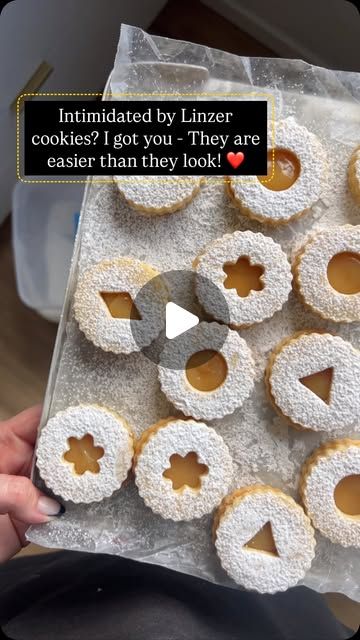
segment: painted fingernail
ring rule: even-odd
[[[37,505],[38,511],[44,515],[51,516],[58,516],[64,513],[65,509],[55,500],[45,496],[39,498]]]

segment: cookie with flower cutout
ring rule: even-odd
[[[135,210],[145,215],[152,216],[173,213],[182,209],[188,205],[195,197],[199,193],[202,181],[202,177],[196,176],[152,176],[148,177],[138,176],[134,176],[130,178],[125,178],[121,176],[115,176],[114,179],[121,194],[129,206]]]
[[[210,243],[196,259],[194,265],[198,277],[195,282],[197,296],[204,309],[217,320],[230,323],[232,327],[246,327],[270,317],[284,305],[291,290],[292,276],[289,262],[280,245],[271,238],[251,231],[236,231]],[[226,301],[227,307],[225,317],[224,308],[220,307],[209,286],[209,281],[218,287]]]
[[[105,351],[110,351],[117,354],[138,351],[149,344],[158,337],[163,324],[163,310],[168,298],[168,290],[158,271],[152,266],[129,257],[102,260],[85,271],[78,282],[74,298],[74,312],[80,328],[88,340]],[[131,323],[136,321],[136,341],[133,335]],[[141,289],[142,295],[136,297]]]
[[[228,491],[234,472],[232,460],[227,446],[219,434],[202,422],[173,418],[160,421],[145,431],[136,444],[134,461],[135,479],[139,493],[147,506],[165,519],[177,521],[188,521],[212,512]]]
[[[166,344],[160,357],[159,370],[159,377],[162,390],[175,407],[186,415],[199,419],[211,420],[229,414],[242,405],[249,396],[254,386],[255,365],[251,352],[245,341],[237,332],[217,323],[203,322],[182,335],[181,344],[171,340]],[[171,369],[166,364],[170,362],[174,365]]]
[[[319,231],[305,243],[296,256],[293,266],[294,279],[295,287],[303,303],[324,318],[337,322],[349,322],[360,321],[360,225],[345,225]]]
[[[343,439],[331,441],[320,446],[305,463],[302,470],[300,485],[300,494],[307,513],[311,519],[314,527],[333,542],[346,547],[350,546],[360,548],[360,440]]]
[[[78,405],[59,412],[49,419],[40,432],[36,453],[36,463],[42,478],[49,489],[66,500],[76,503],[88,503],[100,501],[110,496],[121,487],[131,469],[134,450],[132,432],[126,420],[111,410],[98,405]]]
[[[294,118],[290,117],[282,121],[275,123],[275,147],[268,150],[268,171],[267,176],[259,176],[253,179],[245,178],[241,176],[231,176],[227,184],[230,195],[234,202],[244,215],[262,222],[272,225],[284,224],[295,218],[299,217],[312,207],[320,198],[326,182],[326,156],[324,148],[316,135],[311,132],[305,127],[297,123]]]
[[[350,160],[348,168],[348,183],[352,194],[356,202],[360,205],[360,146],[358,146],[352,154]]]
[[[279,490],[267,485],[253,485],[238,489],[224,499],[215,516],[213,528],[216,550],[223,568],[234,581],[247,589],[265,593],[273,593],[286,590],[299,582],[310,568],[315,554],[315,538],[313,528],[303,509],[291,497]]]
[[[356,428],[360,420],[360,396],[358,386],[360,378],[360,352],[341,337],[326,333],[310,332],[299,332],[281,342],[270,355],[265,374],[265,381],[269,397],[276,411],[296,428],[317,431],[325,431],[330,434]]]

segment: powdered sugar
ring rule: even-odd
[[[360,376],[360,351],[354,349],[351,344],[339,337],[328,334],[310,333],[295,337],[283,345],[270,366],[268,382],[272,398],[283,414],[296,424],[317,431],[325,431],[329,434],[342,432],[346,434],[357,427],[360,422],[360,396],[358,387]],[[333,368],[329,402],[325,402],[303,384],[300,379],[322,371]]]
[[[209,420],[222,417],[233,412],[236,408],[241,406],[251,393],[254,383],[254,362],[250,351],[244,339],[235,332],[222,325],[202,322],[196,327],[184,335],[179,348],[175,342],[168,342],[161,357],[159,369],[159,376],[162,390],[171,402],[186,415],[199,419]],[[212,349],[221,354],[224,358],[227,365],[227,373],[225,381],[217,388],[210,392],[200,392],[189,384],[185,373],[187,361],[194,353]],[[163,360],[176,363],[176,368],[172,369],[161,366]],[[218,343],[224,341],[220,349]]]
[[[334,492],[338,483],[347,476],[354,475],[360,475],[360,441],[341,440],[335,442],[328,448],[321,449],[317,457],[315,452],[309,465],[305,464],[303,480],[301,488],[302,498],[307,511],[312,520],[315,527],[331,540],[346,547],[353,546],[360,549],[360,520],[358,516],[352,517],[341,512],[335,503]]]
[[[231,457],[227,446],[214,429],[208,427],[203,423],[196,422],[192,420],[185,421],[180,419],[171,421],[154,433],[144,445],[138,456],[135,469],[136,483],[140,494],[144,501],[155,513],[159,513],[162,517],[174,520],[191,520],[212,512],[227,492],[233,477],[233,467]],[[194,451],[198,457],[198,462],[208,467],[208,472],[202,476],[200,488],[195,490],[186,486],[179,491],[173,489],[171,480],[164,478],[163,473],[170,465],[170,458],[174,453],[183,457]]]
[[[222,566],[235,581],[246,588],[265,593],[272,593],[285,590],[299,582],[310,567],[315,553],[315,537],[309,520],[300,506],[293,500],[280,492],[274,492],[271,487],[248,487],[248,492],[239,497],[235,497],[233,503],[227,507],[216,529],[216,547]],[[245,546],[267,522],[270,522],[278,556],[273,556],[260,551],[249,550]]]
[[[103,407],[92,405],[80,405],[70,407],[51,418],[42,430],[37,447],[37,465],[43,479],[49,488],[64,499],[77,503],[86,503],[103,500],[121,487],[131,467],[133,454],[133,438],[128,426],[124,419]],[[63,456],[69,449],[69,438],[82,438],[88,434],[93,437],[94,446],[103,448],[104,452],[99,463],[99,473],[94,473],[87,471],[81,475],[75,472],[72,464],[64,460]]]
[[[328,264],[332,257],[343,252],[352,252],[360,256],[360,226],[345,225],[341,227],[334,227],[320,232],[307,242],[296,261],[294,270],[299,292],[305,302],[323,317],[338,322],[349,322],[360,321],[360,293],[347,295],[338,292],[330,285],[327,275]]]
[[[192,262],[207,243],[239,229],[262,233],[280,243],[284,252],[291,258],[311,234],[330,225],[360,224],[359,209],[347,186],[347,169],[351,153],[359,139],[358,105],[352,103],[305,95],[316,84],[318,94],[326,92],[321,71],[307,66],[307,89],[301,80],[293,92],[282,92],[282,117],[292,115],[320,138],[329,158],[336,158],[336,170],[328,172],[328,183],[320,199],[306,216],[275,228],[261,224],[241,214],[226,193],[221,180],[209,179],[189,205],[174,215],[155,217],[142,216],[127,205],[115,185],[90,184],[83,208],[80,226],[81,241],[78,247],[69,292],[71,297],[78,274],[103,259],[129,255],[154,266],[159,271],[191,268]],[[269,351],[283,338],[298,330],[319,328],[339,334],[356,347],[360,346],[359,323],[343,326],[327,322],[306,309],[292,292],[282,310],[269,319],[240,332],[252,351],[255,364],[255,390],[241,408],[211,424],[229,447],[235,466],[234,487],[261,481],[278,487],[296,496],[300,468],[309,453],[323,440],[329,438],[328,434],[295,432],[271,408],[265,394],[263,375]],[[66,512],[62,518],[41,527],[32,528],[30,535],[33,540],[45,545],[117,554],[159,564],[222,584],[234,585],[219,566],[211,539],[211,520],[209,516],[189,522],[167,522],[145,507],[133,483],[129,483],[107,500],[89,505],[66,504]],[[161,391],[156,366],[140,353],[114,355],[95,347],[79,330],[71,305],[66,307],[61,339],[51,378],[45,412],[51,416],[72,404],[96,401],[120,413],[129,421],[136,435],[158,420],[173,414],[173,408]],[[360,558],[358,552],[335,545],[319,534],[315,558],[302,583],[320,591],[342,591],[354,598],[360,598],[359,580]],[[254,61],[243,59],[252,81],[256,84],[258,70],[264,67],[266,80],[283,83],[289,69],[304,63],[283,61]],[[233,91],[234,83],[211,79],[208,90]],[[271,70],[278,65],[287,65],[274,77]],[[337,90],[342,91],[340,82],[336,80]],[[241,90],[249,90],[248,86],[240,85]]]
[[[201,178],[192,176],[171,177],[165,176],[155,176],[147,177],[141,176],[126,178],[119,176],[115,176],[114,179],[118,187],[120,192],[129,205],[142,213],[156,215],[177,211],[187,205],[199,191],[201,182]]]
[[[284,223],[308,209],[320,199],[326,180],[326,159],[325,152],[317,136],[298,123],[291,117],[275,124],[275,147],[289,150],[295,154],[300,161],[301,169],[299,177],[289,189],[278,191],[270,190],[256,178],[246,180],[241,177],[231,177],[230,189],[235,201],[244,212],[255,218],[275,224]]]
[[[199,275],[204,276],[196,283],[196,290],[200,301],[208,313],[218,320],[226,323],[227,319],[216,304],[217,300],[210,295],[206,285],[208,277],[221,291],[228,305],[231,326],[249,325],[260,322],[269,317],[282,308],[290,293],[292,277],[289,263],[286,254],[282,251],[281,246],[262,234],[249,231],[238,231],[232,234],[227,234],[221,238],[216,240],[206,247],[197,260],[196,270]],[[263,288],[259,291],[252,290],[247,297],[240,297],[234,289],[226,289],[224,285],[225,278],[224,263],[235,263],[241,257],[248,257],[251,265],[259,265],[265,270],[261,277]]]

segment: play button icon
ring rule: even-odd
[[[173,302],[169,302],[166,306],[166,320],[165,331],[167,339],[173,339],[184,333],[195,326],[199,323],[199,317],[183,308]]]
[[[133,301],[141,316],[140,320],[135,318],[130,320],[132,335],[140,351],[155,364],[159,364],[161,356],[161,366],[171,369],[181,369],[181,354],[184,350],[184,345],[194,339],[194,348],[196,352],[196,341],[195,326],[204,321],[211,322],[215,321],[206,315],[198,301],[195,292],[195,278],[200,277],[190,270],[171,270],[163,273],[151,279],[141,288]],[[200,276],[203,286],[207,287],[208,294],[223,318],[228,318],[229,313],[226,301],[220,289],[209,280]],[[227,332],[223,327],[219,332],[218,345],[212,343],[212,349],[221,350],[226,338]],[[167,361],[164,349],[169,340],[172,345],[171,360]],[[164,283],[168,292],[168,297],[161,302],[159,307],[159,300],[164,290]],[[148,335],[159,336],[149,345]]]

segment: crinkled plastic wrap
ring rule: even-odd
[[[275,98],[276,118],[292,115],[320,137],[329,156],[329,185],[321,200],[301,219],[274,230],[243,217],[233,207],[219,181],[208,181],[197,198],[183,211],[171,216],[145,217],[129,209],[117,193],[115,185],[89,183],[86,189],[68,289],[53,360],[42,420],[42,424],[58,411],[77,403],[97,402],[120,412],[131,424],[137,436],[152,423],[174,411],[160,390],[155,365],[140,354],[117,356],[97,350],[81,333],[73,316],[72,299],[78,275],[91,264],[106,257],[129,255],[151,263],[160,270],[189,268],[194,257],[209,240],[238,229],[251,229],[273,236],[291,257],[310,232],[333,224],[360,223],[360,211],[351,198],[346,183],[346,167],[352,150],[360,141],[360,74],[324,70],[296,60],[244,58],[194,44],[150,36],[138,28],[123,26],[114,68],[107,89],[114,94],[160,92],[181,98],[180,94],[229,93],[256,90],[270,92]],[[165,521],[146,508],[131,481],[109,499],[90,505],[66,504],[66,515],[46,525],[31,527],[29,539],[45,546],[114,554],[161,565],[225,585],[235,586],[221,569],[211,538],[211,516],[183,524]],[[241,409],[223,419],[211,422],[229,446],[236,465],[235,487],[254,482],[265,482],[281,488],[296,498],[299,470],[306,457],[327,436],[295,431],[274,414],[266,399],[262,379],[267,356],[281,338],[304,328],[323,328],[336,332],[360,348],[360,325],[337,325],[322,320],[306,310],[292,293],[288,303],[271,319],[241,332],[253,351],[257,367],[255,391]],[[333,544],[317,533],[316,558],[302,583],[320,592],[338,591],[360,601],[360,552]],[[37,484],[44,487],[34,466],[34,477]],[[360,432],[347,435],[360,437]]]

